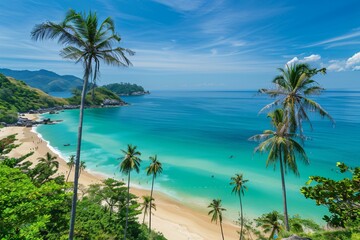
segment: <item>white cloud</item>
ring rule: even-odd
[[[360,52],[359,52],[357,53],[356,53],[351,57],[346,60],[333,60],[329,61],[327,67],[325,63],[326,68],[330,71],[335,71],[337,72],[349,70],[358,71],[360,70]]]
[[[319,61],[321,58],[321,56],[316,54],[312,54],[312,55],[305,57],[301,59],[300,59],[297,57],[295,57],[286,63],[286,65],[290,66],[291,65],[297,63],[303,63]]]
[[[304,57],[303,61],[306,62],[312,62],[317,61],[321,59],[321,56],[319,55],[315,55],[313,54],[307,57]]]
[[[299,60],[297,57],[294,57],[294,58],[287,62],[286,65],[291,66],[291,65],[296,63],[300,61]]]
[[[348,59],[346,63],[347,67],[350,67],[359,63],[360,63],[360,52],[358,52]]]

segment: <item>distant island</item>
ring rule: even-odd
[[[29,86],[23,81],[17,80],[13,78],[4,76],[3,74],[0,74],[0,122],[2,125],[9,124],[14,124],[19,122],[18,113],[55,111],[65,109],[74,109],[79,107],[80,101],[81,91],[76,89],[72,91],[72,97],[68,98],[58,98],[50,96],[41,90]],[[87,94],[85,104],[88,107],[96,107],[119,106],[128,105],[121,98],[109,90],[103,87],[96,87],[93,94],[91,89]]]
[[[114,83],[101,86],[113,92],[119,96],[138,96],[142,95],[149,94],[151,93],[149,91],[145,91],[143,87],[136,84],[126,83]]]

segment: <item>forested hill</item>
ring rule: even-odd
[[[115,93],[120,96],[136,96],[140,95],[149,94],[149,91],[145,91],[143,87],[136,84],[126,83],[114,83],[112,84],[104,85],[103,87]]]
[[[73,105],[69,107],[76,108],[80,103],[80,99],[81,91],[76,89],[73,90],[73,96],[67,99],[52,97],[40,90],[29,86],[24,82],[0,74],[0,122],[11,123],[15,123],[18,118],[18,113],[27,112],[31,110],[46,109],[56,107],[62,107],[65,105]],[[86,106],[91,107],[110,106],[110,105],[119,106],[127,104],[121,100],[118,96],[106,88],[99,87],[94,89],[94,96],[91,90],[87,94],[85,102]]]
[[[31,110],[42,108],[47,108],[67,104],[67,100],[58,98],[52,97],[48,95],[41,90],[29,87],[26,83],[22,81],[18,81],[12,78],[8,78],[1,74],[0,75],[0,122],[8,122],[6,123],[16,122],[18,112],[25,112]]]
[[[59,75],[53,72],[45,70],[34,71],[24,70],[15,70],[0,68],[0,72],[6,76],[12,77],[23,81],[30,86],[36,88],[40,89],[45,92],[61,92],[63,91],[70,92],[71,89],[81,87],[83,80],[75,76],[69,75]]]

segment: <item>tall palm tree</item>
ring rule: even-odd
[[[260,112],[275,106],[281,105],[283,109],[284,109],[289,120],[289,132],[296,133],[294,132],[299,131],[301,136],[303,135],[302,121],[308,121],[312,129],[311,122],[307,113],[307,110],[317,112],[323,117],[328,117],[334,124],[334,121],[330,115],[316,102],[308,98],[308,96],[315,95],[319,95],[324,89],[320,87],[316,81],[311,78],[319,73],[326,74],[326,69],[324,68],[320,69],[312,68],[307,64],[302,63],[298,64],[286,65],[286,69],[278,68],[281,74],[275,77],[272,82],[276,85],[276,89],[260,89],[259,91],[277,99],[263,108]]]
[[[69,172],[67,176],[66,181],[67,182],[70,175],[71,171],[75,164],[75,155],[71,155],[69,158],[69,162],[67,162],[67,164],[69,168]]]
[[[231,177],[232,182],[230,182],[230,185],[234,185],[233,190],[232,188],[232,193],[238,194],[240,203],[241,221],[240,240],[243,238],[243,226],[244,222],[243,217],[243,211],[241,194],[244,195],[244,190],[247,190],[247,188],[245,185],[246,182],[249,182],[243,178],[243,174],[235,174],[235,176],[233,177]]]
[[[153,194],[154,182],[157,175],[162,173],[162,164],[157,159],[157,155],[149,157],[149,158],[151,161],[150,165],[146,169],[148,177],[150,175],[154,176],[152,178],[152,184],[150,197],[150,201],[152,201],[153,197]],[[149,222],[149,233],[151,230],[151,209],[150,207]]]
[[[130,179],[131,171],[134,170],[138,173],[139,173],[141,159],[138,157],[142,154],[138,151],[137,150],[137,146],[133,146],[130,144],[128,145],[127,146],[127,150],[121,150],[125,155],[123,158],[122,162],[120,164],[120,171],[123,173],[128,175],[128,189],[127,196],[126,217],[126,225],[124,231],[124,240],[126,240],[126,236],[128,223],[129,205],[130,197],[130,191],[129,193],[130,187]]]
[[[222,212],[227,210],[224,208],[222,208],[221,203],[221,199],[213,199],[211,203],[209,204],[208,208],[212,208],[211,209],[208,213],[208,215],[211,215],[211,222],[214,222],[215,220],[216,224],[219,219],[220,225],[220,226],[222,238],[224,240],[224,235],[222,225]]]
[[[258,225],[262,227],[265,233],[270,233],[268,240],[274,239],[274,237],[275,233],[279,233],[284,230],[281,222],[281,218],[278,212],[274,211],[273,211],[258,219]]]
[[[297,159],[302,160],[305,164],[309,164],[308,158],[303,148],[295,139],[298,136],[287,131],[289,122],[288,123],[287,117],[282,109],[276,109],[275,111],[268,114],[268,116],[271,120],[275,130],[266,130],[261,134],[256,135],[250,138],[250,140],[263,141],[255,148],[255,152],[269,152],[268,157],[266,163],[266,167],[272,164],[276,165],[278,160],[280,167],[282,187],[284,211],[284,218],[286,230],[290,230],[289,229],[286,193],[285,178],[284,173],[287,168],[294,172],[295,175],[299,175],[297,164]]]
[[[143,202],[141,204],[142,208],[140,209],[144,211],[143,222],[142,221],[143,225],[145,221],[145,217],[148,213],[148,211],[150,211],[152,209],[156,210],[156,206],[155,203],[152,202],[154,199],[149,196],[142,196]]]
[[[84,68],[83,83],[80,106],[78,134],[75,167],[74,186],[70,224],[69,240],[73,239],[76,210],[78,179],[80,164],[80,159],[83,119],[85,98],[89,80],[95,83],[99,75],[100,67],[100,61],[103,60],[106,64],[125,67],[131,65],[131,63],[124,53],[134,54],[131,50],[118,47],[112,47],[116,44],[119,44],[121,39],[119,35],[115,33],[115,26],[113,20],[108,17],[100,25],[96,13],[89,12],[88,15],[75,12],[71,8],[67,13],[64,20],[58,24],[50,21],[39,24],[34,27],[31,34],[33,40],[57,39],[58,43],[65,47],[59,52],[63,58],[73,60],[77,63],[81,62]]]

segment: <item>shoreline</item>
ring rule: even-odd
[[[196,240],[219,239],[220,235],[219,225],[211,222],[206,210],[193,208],[187,206],[176,199],[161,192],[154,190],[154,198],[156,199],[157,211],[154,211],[152,225],[154,230],[161,232],[168,240],[185,240],[192,239]],[[60,152],[52,147],[48,142],[41,138],[41,134],[37,133],[33,128],[11,126],[0,129],[0,139],[12,134],[16,134],[17,141],[22,144],[11,152],[10,156],[19,157],[31,151],[35,153],[26,160],[37,163],[37,158],[42,157],[48,152],[56,156],[59,163],[58,175],[65,175],[65,180],[69,172],[69,169],[64,158],[62,157]],[[79,180],[80,188],[80,195],[82,186],[86,187],[92,184],[99,183],[108,176],[87,169],[81,172]],[[225,219],[223,222],[224,233],[226,239],[239,239],[237,232],[240,228],[230,221]],[[131,187],[130,191],[140,198],[144,195],[149,195],[150,190],[141,188]],[[39,114],[26,114],[25,117],[32,120],[38,118]],[[68,179],[73,179],[73,170]],[[141,214],[138,218],[142,218]]]

